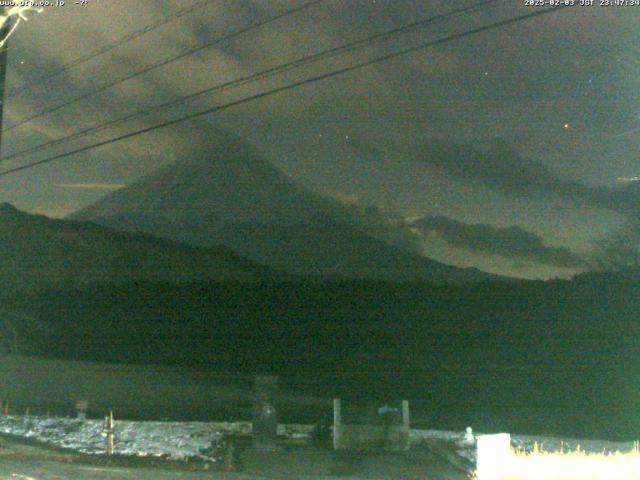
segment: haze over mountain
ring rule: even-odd
[[[100,283],[122,283],[136,281],[154,281],[179,283],[204,280],[225,281],[259,281],[286,277],[267,268],[246,260],[225,247],[197,248],[146,235],[120,232],[90,223],[53,220],[43,216],[26,214],[7,204],[0,204],[0,282],[4,290],[32,290],[56,288],[73,288]]]
[[[72,215],[73,219],[88,220],[119,229],[145,232],[198,246],[224,245],[254,261],[296,274],[331,275],[401,281],[418,279],[435,282],[473,282],[499,278],[472,268],[462,269],[443,264],[387,243],[368,234],[365,222],[359,213],[335,200],[317,194],[296,183],[250,147],[226,133],[213,131],[209,148],[200,149],[181,161],[164,167],[127,187],[111,193],[94,204]]]

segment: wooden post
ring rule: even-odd
[[[107,456],[113,455],[114,448],[113,437],[114,424],[113,413],[114,412],[110,411],[109,416],[105,417],[105,425],[106,441],[107,443],[106,448],[106,452]]]
[[[233,438],[229,435],[225,440],[226,445],[225,447],[223,460],[224,464],[225,470],[229,472],[234,472],[236,469],[235,454],[236,456],[235,449],[235,442]]]
[[[275,401],[278,387],[278,377],[257,375],[254,379],[253,428],[253,443],[254,447],[266,450],[271,450],[276,449],[277,437],[277,414]]]
[[[338,398],[334,398],[333,403],[333,446],[334,450],[342,449],[342,433],[341,410],[341,400]]]

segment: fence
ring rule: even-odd
[[[342,399],[334,399],[333,404],[334,413],[333,432],[333,446],[335,450],[370,450],[374,449],[397,450],[408,450],[410,446],[409,436],[410,432],[409,401],[403,400],[398,409],[385,405],[378,409],[376,421],[367,421],[356,423],[347,423],[343,421]]]
[[[51,415],[70,417],[103,418],[112,409],[117,419],[141,420],[202,421],[252,421],[256,407],[254,403],[255,375],[219,375],[187,368],[66,361],[10,355],[0,357],[0,413],[16,414]],[[294,389],[283,389],[276,384],[273,393],[278,399],[280,420],[290,423],[317,423],[323,415],[330,423],[332,399],[297,393]]]
[[[361,384],[366,372],[346,369],[338,375],[316,375],[312,372],[299,373],[297,377],[280,375],[278,389],[278,419],[281,423],[332,424],[332,399],[338,397],[347,402],[354,398],[384,402],[390,399],[408,399],[411,403],[411,424],[416,428],[435,428],[460,431],[470,424],[479,431],[504,431],[592,438],[606,432],[609,439],[627,439],[634,435],[640,423],[633,411],[635,396],[616,386],[616,378],[606,383],[606,372],[590,377],[583,369],[571,374],[542,368],[537,371],[512,372],[513,378],[501,371],[475,369],[469,372],[438,370],[438,365],[426,365],[424,371],[410,371],[402,378],[392,381],[377,374],[365,385]],[[63,361],[15,356],[1,356],[0,361],[0,398],[13,413],[53,414],[76,417],[76,402],[87,400],[86,418],[102,418],[111,409],[119,419],[144,420],[207,421],[245,421],[253,418],[253,375],[219,375],[186,368]],[[569,380],[584,377],[584,384],[581,388]],[[350,403],[345,403],[342,408],[348,410]],[[635,384],[630,376],[628,384]]]

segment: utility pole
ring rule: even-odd
[[[4,99],[6,87],[6,76],[8,56],[8,39],[11,34],[17,25],[18,20],[15,17],[15,15],[9,15],[9,11],[10,7],[4,6],[0,8],[0,20],[2,23],[0,26],[0,42],[2,46],[0,48],[0,158],[2,154],[2,138],[4,111]]]
[[[0,157],[2,150],[2,137],[4,110],[4,102],[7,66],[8,54],[8,39],[15,30],[21,20],[26,20],[25,14],[30,11],[41,12],[41,9],[29,6],[4,6],[0,7]]]
[[[4,107],[4,99],[6,87],[6,75],[8,55],[8,42],[5,42],[3,46],[0,49],[0,159],[2,155],[2,135],[3,129]]]

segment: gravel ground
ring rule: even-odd
[[[198,458],[215,461],[205,453],[220,439],[219,426],[211,423],[193,422],[141,422],[117,421],[114,428],[114,453],[120,455],[165,457],[172,459]],[[36,440],[50,445],[88,454],[104,454],[106,446],[106,435],[104,431],[104,420],[86,420],[82,421],[73,419],[29,416],[1,416],[0,421],[0,433]]]

